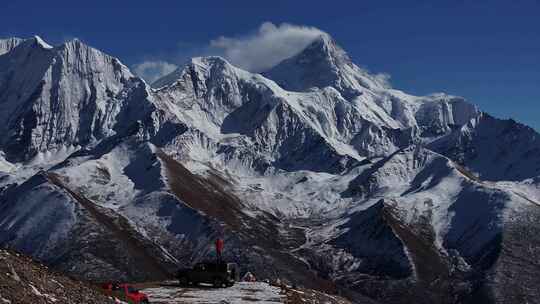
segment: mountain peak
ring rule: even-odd
[[[20,45],[24,45],[26,50],[36,49],[43,49],[47,50],[55,48],[46,42],[39,36],[36,35],[31,38],[24,39],[13,37],[5,39],[0,39],[0,55],[10,52],[16,48]]]
[[[31,39],[36,43],[36,44],[42,48],[47,49],[52,49],[53,47],[43,40],[40,36],[36,35]]]
[[[322,34],[313,41],[300,53],[307,57],[323,59],[333,61],[335,62],[338,61],[342,63],[350,63],[350,59],[347,54],[335,41],[330,35],[326,34]]]
[[[314,87],[320,88],[329,87],[333,87],[339,91],[346,99],[352,99],[362,94],[365,89],[381,89],[385,87],[385,84],[375,76],[371,75],[354,64],[344,50],[335,42],[333,38],[326,34],[322,34],[299,53],[294,56],[284,60],[274,67],[262,74],[275,81],[285,89],[293,91],[307,91]]]
[[[224,67],[224,68],[233,66],[226,60],[226,59],[220,56],[207,56],[203,57],[196,57],[192,58],[189,64],[192,65],[196,65],[208,67],[217,66]]]
[[[103,53],[102,52],[86,44],[78,38],[75,38],[65,42],[58,47],[59,49],[70,50],[94,50],[98,52]]]
[[[85,43],[78,38],[74,38],[62,44],[62,46],[73,47],[73,46],[77,47],[81,47],[81,46],[89,48],[91,47]]]
[[[55,49],[60,56],[71,62],[80,62],[80,66],[89,65],[87,68],[91,70],[95,69],[100,70],[106,70],[113,73],[119,73],[117,77],[123,77],[128,79],[134,76],[129,69],[119,59],[89,45],[77,38],[71,40],[64,43],[56,48]]]
[[[207,73],[220,71],[220,72],[236,70],[236,68],[228,62],[225,58],[218,56],[207,56],[203,57],[195,57],[190,59],[189,61],[172,72],[158,79],[152,83],[152,87],[156,88],[160,88],[165,87],[171,85],[181,79],[185,75],[187,71],[192,72],[198,71],[203,73]]]
[[[22,42],[24,41],[24,39],[13,37],[5,39],[0,39],[0,55],[2,55],[10,51]]]
[[[93,142],[116,132],[113,128],[124,124],[119,114],[126,104],[118,104],[115,98],[119,93],[125,98],[144,98],[144,91],[139,89],[138,82],[128,68],[117,59],[87,45],[77,40],[70,41],[56,47],[51,46],[38,36],[19,42],[14,48],[12,42],[8,53],[0,57],[0,82],[5,88],[0,96],[0,133],[9,134],[0,141],[0,146],[6,154],[6,159],[26,160],[45,150],[59,149],[64,146]],[[23,124],[27,119],[32,119],[33,124]],[[52,123],[56,128],[45,128]]]

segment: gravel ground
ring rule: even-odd
[[[215,288],[208,286],[204,286],[185,288],[172,285],[146,288],[141,291],[148,295],[151,303],[164,304],[185,304],[189,303],[222,304],[247,304],[251,303],[264,304],[274,304],[278,303],[291,304],[302,304],[306,303],[315,304],[350,304],[350,302],[340,297],[330,295],[320,292],[308,289],[294,289],[284,286],[279,287],[261,282],[240,282],[229,288]]]
[[[0,304],[44,304],[48,303],[63,304],[83,303],[94,304],[100,304],[115,303],[112,299],[102,294],[89,285],[71,279],[65,276],[55,273],[45,266],[35,262],[29,258],[20,254],[5,250],[0,249]]]
[[[256,282],[254,283],[240,282],[229,288],[217,288],[202,286],[194,288],[184,288],[172,286],[165,286],[153,288],[143,289],[142,292],[146,293],[152,303],[174,304],[187,303],[206,303],[210,304],[214,303],[221,304],[227,303],[231,304],[250,303],[256,302],[259,304],[266,304],[285,303],[285,295],[280,288],[271,286],[269,284]]]

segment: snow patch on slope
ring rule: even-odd
[[[0,197],[2,216],[0,220],[0,243],[8,244],[28,254],[42,258],[52,258],[59,248],[68,237],[71,230],[77,221],[76,205],[68,195],[58,190],[55,186],[43,181],[43,177],[35,176],[23,184],[6,194]]]

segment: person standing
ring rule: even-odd
[[[217,238],[215,243],[216,249],[217,262],[220,263],[222,262],[222,253],[224,245],[224,243],[223,239],[219,238]]]

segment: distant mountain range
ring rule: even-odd
[[[52,47],[40,38],[0,40],[0,244],[25,252],[76,278],[93,281],[116,280],[156,280],[169,277],[179,265],[188,265],[212,256],[213,239],[225,237],[225,256],[261,278],[279,278],[311,288],[343,294],[359,303],[540,303],[540,289],[536,280],[540,274],[540,134],[516,121],[496,119],[460,97],[441,94],[416,97],[390,87],[385,80],[356,66],[329,35],[322,35],[300,52],[259,75],[237,68],[218,56],[193,58],[186,65],[149,85],[118,60],[76,40]]]

